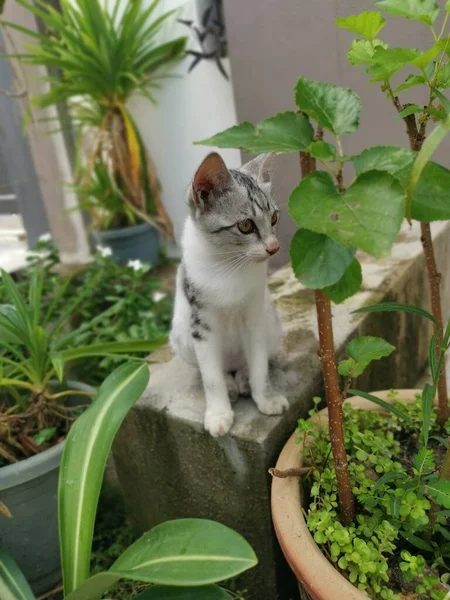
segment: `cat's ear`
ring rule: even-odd
[[[221,156],[217,152],[212,152],[203,161],[200,166],[196,171],[192,185],[192,189],[191,200],[195,207],[203,211],[210,200],[211,191],[219,193],[228,188],[231,176]]]
[[[268,154],[262,154],[258,156],[244,165],[241,170],[257,178],[257,180],[263,183],[267,184],[271,182],[272,175],[273,171],[274,161],[276,154],[274,153],[270,153]]]

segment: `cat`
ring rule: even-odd
[[[170,340],[175,353],[189,363],[200,369],[206,400],[204,427],[214,438],[228,433],[233,424],[234,416],[231,404],[240,395],[251,395],[259,410],[266,415],[279,415],[288,408],[288,401],[284,396],[272,390],[269,380],[269,359],[274,356],[281,337],[281,326],[267,287],[267,262],[280,248],[276,233],[279,217],[279,210],[271,195],[271,169],[272,155],[260,155],[238,170],[228,169],[219,154],[211,153],[201,163],[186,194],[190,213],[186,220],[182,240],[182,260],[178,268],[174,312]]]

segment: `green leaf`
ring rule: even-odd
[[[335,303],[339,304],[355,294],[361,288],[362,280],[362,268],[357,258],[353,259],[340,280],[336,283],[322,290],[327,297]]]
[[[419,180],[413,192],[412,203],[412,218],[424,222],[450,219],[450,170],[433,162],[428,162],[421,173]],[[393,146],[377,146],[366,150],[353,158],[355,170],[358,175],[371,170],[379,170],[386,171],[392,175],[406,188],[415,159],[417,154],[409,150]]]
[[[405,539],[412,545],[424,551],[430,552],[434,552],[433,546],[429,543],[423,540],[415,534],[403,531],[400,528],[400,535]]]
[[[410,19],[421,21],[429,25],[433,24],[439,14],[439,7],[434,0],[379,0],[376,2],[377,6],[394,16],[404,17]]]
[[[408,65],[412,64],[414,60],[423,55],[419,50],[406,48],[385,48],[378,46],[375,51],[371,61],[373,64],[365,71],[372,76],[370,82],[384,81],[388,81],[395,73]]]
[[[64,596],[64,600],[99,600],[99,598],[103,596],[104,592],[120,579],[120,576],[107,572],[100,572],[85,580],[73,591],[67,595]]]
[[[428,444],[430,428],[431,428],[431,417],[433,406],[434,399],[436,394],[436,390],[434,386],[430,385],[429,383],[425,383],[422,393],[422,423],[421,438],[425,446],[429,445]]]
[[[324,172],[316,172],[305,178],[291,194],[289,201],[289,211],[297,225],[329,236],[344,247],[357,247],[378,258],[387,256],[398,234],[404,215],[404,190],[390,174],[372,171],[362,174],[343,194],[338,191],[330,175]]]
[[[450,509],[450,482],[438,477],[434,477],[427,482],[426,490],[427,494],[435,498],[436,502],[440,505],[447,509]]]
[[[415,306],[400,303],[392,302],[382,303],[365,307],[352,311],[355,313],[387,312],[403,312],[420,316],[430,320],[436,328],[438,327],[437,323],[433,316],[425,310]]]
[[[314,133],[308,119],[303,115],[292,112],[286,112],[278,114],[259,123],[255,126],[246,122],[223,131],[210,138],[194,143],[222,148],[239,148],[248,153],[285,153],[302,151],[307,149],[313,141]]]
[[[449,14],[450,12],[450,0],[447,0],[446,4],[445,4],[444,8]]]
[[[29,585],[22,572],[12,557],[7,553],[5,549],[0,548],[0,596],[1,600],[35,600],[35,597]]]
[[[356,362],[353,358],[348,358],[348,359],[341,361],[338,365],[338,373],[343,376],[346,377],[351,376],[352,373],[356,366]]]
[[[439,70],[436,77],[436,84],[438,88],[443,89],[447,89],[450,85],[450,63],[447,63],[444,67]]]
[[[375,484],[372,490],[374,492],[381,487],[381,486],[394,481],[398,481],[402,480],[403,481],[409,477],[405,473],[397,472],[391,472],[383,475]]]
[[[234,577],[256,565],[257,559],[251,547],[238,533],[219,523],[200,519],[180,519],[160,524],[144,535],[124,552],[110,568],[110,572],[125,577],[129,577],[140,581],[172,586],[196,586],[207,585]]]
[[[129,340],[121,342],[109,342],[94,344],[86,346],[81,346],[60,351],[59,355],[65,362],[84,358],[90,356],[99,356],[115,354],[119,355],[131,353],[153,352],[167,342],[167,337],[164,336],[153,340]]]
[[[401,120],[408,116],[424,110],[424,108],[416,104],[412,104],[404,109],[399,113],[398,113],[396,118]]]
[[[314,141],[311,145],[309,152],[313,157],[323,160],[334,160],[336,157],[336,148],[332,145],[326,142],[320,141]]]
[[[384,42],[377,39],[372,42],[366,40],[354,39],[347,56],[348,60],[352,65],[369,64],[373,62],[373,57],[378,46],[385,48],[389,46]]]
[[[62,357],[58,354],[53,354],[50,358],[58,379],[60,383],[61,382],[63,381],[64,373],[64,361]]]
[[[300,76],[295,89],[295,100],[299,109],[315,120],[324,128],[338,136],[347,133],[352,133],[358,129],[361,109],[361,102],[359,96],[350,89],[336,86],[329,83],[311,80]]]
[[[149,589],[144,591],[135,598],[135,600],[226,600],[231,598],[231,596],[221,588],[217,586],[211,586],[188,588],[183,588],[160,586],[154,586]]]
[[[408,183],[406,187],[407,192],[406,215],[408,219],[413,217],[413,208],[414,198],[422,174],[426,168],[427,164],[450,130],[450,115],[445,119],[440,122],[426,139],[412,167],[409,177]],[[441,192],[440,185],[443,183],[440,180],[435,187]],[[447,198],[447,210],[450,210],[450,203],[448,195]],[[445,177],[444,171],[441,171],[441,176]],[[425,205],[424,212],[427,213],[427,208]],[[414,218],[416,218],[417,210],[414,213]]]
[[[406,78],[405,82],[396,88],[393,93],[396,95],[400,92],[419,85],[423,85],[427,82],[424,77],[420,75],[410,75]]]
[[[341,18],[337,18],[335,22],[337,26],[351,31],[360,35],[368,40],[372,41],[383,27],[385,26],[386,20],[379,12],[373,11],[366,11],[359,14]]]
[[[297,278],[304,285],[309,288],[320,289],[333,284],[340,280],[349,265],[353,261],[354,249],[345,249],[327,236],[304,229],[299,229],[293,237],[290,246],[290,254],[292,267]]]
[[[102,384],[92,404],[73,424],[66,440],[61,463],[58,495],[59,515],[59,526],[64,586],[66,596],[89,577],[91,545],[97,505],[106,462],[115,435],[128,411],[142,394],[148,384],[149,374],[147,365],[124,364],[113,372]]]
[[[346,350],[349,357],[355,359],[356,365],[353,371],[353,377],[358,377],[371,362],[388,356],[396,349],[396,348],[381,338],[370,336],[363,336],[354,339],[347,345]]]
[[[414,458],[414,465],[417,471],[421,473],[426,473],[434,470],[435,468],[434,452],[433,450],[422,447],[418,452]]]
[[[50,441],[56,431],[56,427],[52,427],[48,428],[43,429],[33,436],[35,443],[39,446],[46,442]]]
[[[407,414],[403,412],[393,405],[371,394],[359,390],[349,389],[348,393],[354,396],[358,396],[368,400],[388,411],[395,415],[404,421],[411,422],[411,418]]]

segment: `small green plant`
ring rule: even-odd
[[[158,38],[161,28],[175,18],[173,9],[158,16],[159,0],[154,0],[147,7],[143,0],[134,0],[123,5],[121,0],[106,4],[100,0],[61,0],[59,11],[43,0],[16,0],[19,4],[40,20],[46,30],[42,33],[4,20],[0,21],[3,26],[18,30],[32,41],[17,57],[25,64],[36,65],[51,70],[42,77],[49,89],[34,99],[40,109],[64,102],[70,102],[73,125],[77,131],[79,139],[78,153],[87,148],[87,156],[78,162],[83,165],[78,182],[87,194],[105,181],[99,181],[99,163],[104,173],[109,172],[108,188],[112,186],[116,209],[121,198],[120,210],[112,217],[110,213],[112,196],[96,196],[97,204],[93,205],[95,222],[104,229],[107,225],[123,227],[134,223],[136,219],[149,222],[170,237],[173,235],[171,223],[160,201],[158,182],[153,164],[148,156],[140,133],[127,105],[132,96],[141,95],[155,103],[151,90],[159,86],[164,75],[164,68],[177,63],[184,55],[186,37],[179,37],[160,44]]]
[[[84,333],[102,319],[105,314],[114,312],[111,308],[96,315],[91,322],[81,324],[73,330],[67,330],[66,326],[72,311],[83,303],[85,296],[81,293],[66,305],[65,309],[55,316],[55,309],[65,292],[68,280],[57,289],[48,307],[44,311],[42,302],[43,274],[39,269],[34,268],[25,294],[5,271],[1,271],[0,284],[1,293],[10,302],[0,305],[0,414],[1,434],[0,455],[2,462],[13,463],[37,453],[47,446],[57,443],[63,439],[80,411],[80,406],[67,404],[66,400],[72,396],[93,395],[88,392],[70,388],[66,381],[65,373],[67,366],[75,361],[92,357],[129,357],[130,353],[149,353],[157,348],[165,341],[165,337],[149,341],[141,340],[112,341],[72,345],[75,339],[80,340]]]
[[[74,424],[66,440],[60,471],[58,499],[59,508],[58,512],[64,589],[64,598],[68,600],[99,600],[110,587],[123,579],[153,584],[137,596],[140,600],[162,600],[169,597],[178,600],[193,598],[200,600],[224,600],[232,597],[215,583],[235,576],[256,565],[257,560],[250,546],[239,534],[216,522],[198,519],[184,519],[163,523],[145,534],[124,551],[108,570],[90,575],[91,550],[96,512],[106,461],[115,435],[128,411],[141,395],[148,383],[149,375],[147,365],[124,364],[112,373],[102,385],[93,403]],[[23,600],[36,600],[18,567],[4,550],[0,550],[0,592],[2,600],[16,600],[18,592]]]

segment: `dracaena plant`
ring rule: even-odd
[[[256,556],[250,546],[238,533],[216,522],[199,519],[182,519],[162,523],[146,533],[122,553],[108,570],[91,576],[90,571],[91,550],[96,512],[106,462],[115,435],[127,413],[144,391],[149,381],[149,371],[147,365],[124,364],[112,373],[101,386],[92,405],[80,417],[69,432],[65,445],[59,475],[58,505],[59,533],[64,590],[64,600],[100,600],[111,586],[124,579],[141,582],[151,586],[136,597],[140,600],[162,600],[169,598],[176,600],[224,600],[232,598],[225,590],[214,584],[236,576],[257,564]],[[0,549],[0,597],[4,600],[35,600],[33,593],[15,561],[4,549]]]
[[[23,63],[39,66],[49,70],[42,79],[48,90],[34,98],[39,108],[45,108],[69,101],[72,115],[72,124],[78,132],[79,146],[85,150],[86,156],[79,174],[79,183],[88,193],[92,186],[99,185],[97,169],[100,161],[114,187],[114,194],[120,198],[121,206],[113,218],[110,213],[111,203],[90,203],[97,225],[121,227],[132,224],[136,218],[144,220],[157,227],[170,237],[172,233],[171,223],[160,201],[158,183],[153,165],[147,154],[140,132],[128,108],[128,102],[133,96],[141,95],[154,102],[152,91],[161,84],[165,68],[179,61],[184,55],[186,37],[178,37],[163,43],[157,38],[161,28],[175,18],[173,10],[158,15],[162,0],[154,0],[148,5],[142,0],[124,3],[119,0],[110,3],[99,0],[61,0],[59,11],[43,0],[16,0],[43,24],[43,33],[4,20],[0,23],[27,35],[32,43],[26,46],[25,51],[16,55]]]
[[[371,83],[379,85],[387,100],[405,123],[410,150],[387,146],[374,149],[361,158],[361,163],[393,175],[406,186],[416,152],[421,150],[427,135],[427,131],[433,120],[446,120],[450,107],[450,103],[443,93],[450,85],[450,40],[448,26],[450,11],[450,2],[445,3],[443,23],[436,27],[441,11],[435,0],[380,0],[374,4],[390,17],[394,17],[417,21],[429,30],[429,47],[422,51],[415,48],[391,47],[380,37],[387,22],[381,11],[368,11],[335,20],[337,25],[354,33],[358,36],[351,44],[347,59],[352,65],[365,68]],[[420,176],[410,178],[405,211],[407,219],[420,221],[422,243],[425,257],[431,297],[432,312],[436,323],[435,328],[438,341],[436,348],[438,361],[443,331],[442,311],[440,293],[440,277],[435,258],[430,226],[431,222],[450,219],[450,201],[448,191],[450,184],[449,172],[425,157]],[[441,372],[438,389],[440,425],[444,424],[448,416],[448,394],[445,369]],[[439,130],[431,135],[437,144],[439,135]]]
[[[63,439],[80,411],[80,406],[73,406],[66,402],[72,396],[93,396],[89,392],[71,389],[65,379],[65,372],[70,364],[78,360],[86,360],[90,357],[111,356],[126,358],[131,354],[144,352],[149,353],[164,343],[165,337],[152,340],[133,340],[73,346],[73,341],[117,308],[110,308],[72,330],[68,326],[70,316],[84,300],[88,290],[81,293],[61,311],[56,312],[56,308],[70,282],[70,277],[57,290],[50,305],[43,311],[43,273],[37,268],[33,271],[26,294],[5,271],[0,271],[1,296],[8,298],[8,304],[0,304],[0,421],[1,429],[0,456],[4,464],[13,463],[37,453]]]

